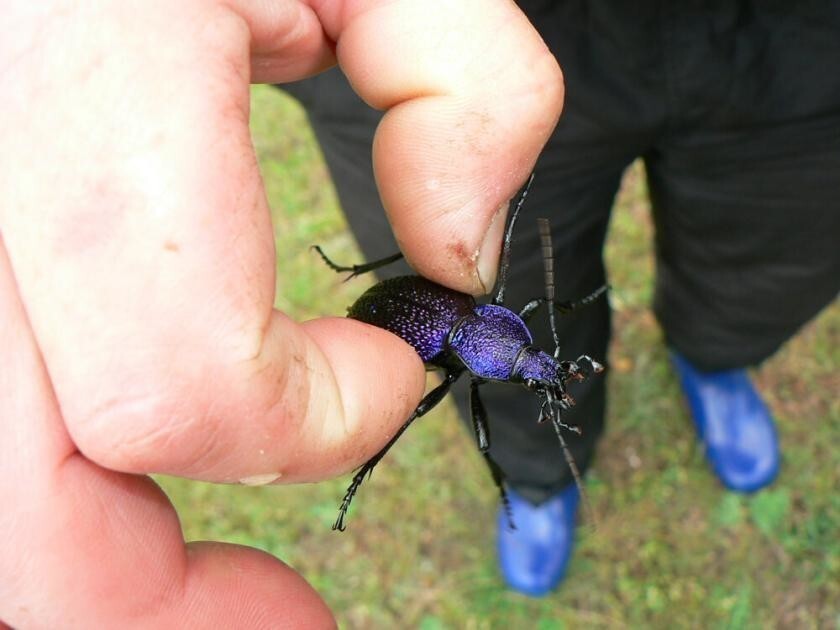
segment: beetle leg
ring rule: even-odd
[[[540,306],[545,303],[545,298],[537,298],[530,301],[520,310],[518,315],[526,324]]]
[[[480,398],[478,387],[482,382],[480,379],[473,377],[470,384],[470,389],[469,400],[473,425],[478,444],[478,448],[482,454],[486,453],[489,449],[489,439],[487,425],[487,415],[486,410]]]
[[[550,419],[552,411],[551,410],[551,406],[546,399],[541,402],[540,413],[538,420],[538,423],[541,424],[545,422]]]
[[[579,427],[566,424],[560,420],[562,411],[570,409],[575,403],[574,399],[560,386],[557,394],[551,390],[546,390],[547,398],[541,411],[539,422],[549,419],[557,425],[579,435],[583,434]]]
[[[557,312],[561,314],[568,314],[577,309],[591,304],[608,290],[608,285],[603,285],[588,295],[580,299],[572,301],[554,301],[554,307]],[[547,302],[546,298],[542,297],[533,299],[523,306],[518,314],[521,319],[527,323],[528,321],[541,306]]]
[[[470,386],[470,401],[471,415],[479,449],[489,469],[494,482],[499,491],[503,507],[505,511],[510,529],[516,529],[512,515],[512,511],[504,485],[505,475],[501,468],[489,454],[489,428],[487,424],[487,413],[479,394],[479,386],[486,381],[472,376]]]
[[[595,301],[609,289],[609,286],[605,284],[598,288],[588,295],[577,300],[567,301],[554,301],[554,307],[556,311],[562,314],[567,314],[577,309],[588,305]]]
[[[357,470],[346,492],[339,509],[339,514],[332,528],[334,530],[344,531],[347,511],[354,496],[364,479],[372,473],[373,469],[412,423],[416,419],[424,415],[441,402],[453,384],[462,374],[463,370],[458,370],[446,374],[442,383],[436,387],[424,397],[411,415],[381,450]]]
[[[512,509],[504,486],[505,480],[505,475],[500,466],[493,460],[487,452],[482,454],[487,464],[494,482],[499,491],[502,504],[508,523],[510,529],[515,530],[516,526],[513,519]]]
[[[403,254],[399,252],[385,258],[360,265],[342,266],[335,263],[330,259],[326,255],[318,245],[311,246],[320,256],[325,263],[332,269],[337,272],[352,272],[345,278],[345,282],[356,276],[375,270],[397,261],[403,258]]]

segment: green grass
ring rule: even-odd
[[[755,375],[778,419],[785,457],[782,474],[773,488],[748,498],[723,491],[708,471],[689,429],[689,420],[649,306],[652,285],[651,230],[641,167],[628,171],[612,224],[607,254],[615,315],[608,428],[586,485],[598,517],[598,528],[583,527],[569,576],[556,595],[537,601],[505,591],[494,566],[495,492],[471,440],[462,429],[449,402],[412,427],[355,500],[347,533],[339,534],[329,530],[348,479],[312,485],[251,488],[162,479],[162,483],[179,510],[188,539],[215,539],[248,544],[277,555],[304,574],[328,601],[344,628],[535,628],[539,630],[586,627],[721,628],[840,628],[840,459],[836,447],[840,429],[840,310],[836,305],[824,312]],[[367,284],[364,278],[344,284],[307,250],[315,242],[326,244],[338,260],[361,259],[343,221],[325,167],[299,107],[266,86],[253,91],[253,133],[272,207],[278,246],[278,306],[299,319],[342,313]]]

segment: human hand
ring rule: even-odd
[[[386,332],[342,317],[295,323],[272,308],[275,287],[273,233],[248,129],[248,82],[298,79],[331,63],[334,53],[360,95],[388,112],[376,137],[375,161],[379,186],[401,246],[419,271],[454,288],[476,292],[491,284],[505,216],[492,216],[524,179],[557,119],[563,86],[556,64],[518,10],[506,0],[468,0],[439,8],[412,0],[352,2],[147,1],[139,4],[6,2],[0,44],[0,188],[4,197],[0,212],[0,493],[0,530],[6,542],[0,552],[0,618],[17,627],[99,627],[205,625],[319,627],[334,623],[326,606],[302,578],[274,558],[251,549],[212,543],[184,544],[176,514],[163,494],[144,474],[155,472],[220,482],[309,482],[349,471],[377,451],[418,402],[424,386],[423,366],[409,346]],[[381,365],[376,378],[370,380],[357,365]]]

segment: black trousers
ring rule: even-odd
[[[606,282],[602,248],[614,198],[624,169],[640,156],[645,162],[656,228],[656,284],[654,308],[669,345],[703,369],[716,370],[760,363],[838,294],[840,275],[840,2],[649,1],[645,2],[527,0],[520,3],[560,62],[566,78],[567,96],[563,117],[538,163],[526,212],[551,217],[558,274],[557,299],[579,298]],[[380,258],[397,250],[379,201],[370,164],[371,140],[380,115],[357,99],[339,71],[335,70],[287,87],[306,107],[351,227],[368,259]],[[571,482],[550,425],[537,425],[538,408],[534,397],[516,386],[483,387],[483,397],[490,413],[491,451],[515,489],[537,503]],[[603,300],[581,312],[558,319],[564,359],[586,353],[597,359],[606,357],[610,328],[609,306]],[[538,238],[533,221],[522,221],[516,237],[507,304],[515,309],[544,292]],[[579,405],[564,419],[583,428],[583,438],[569,437],[572,453],[582,470],[589,465],[605,416],[605,378],[595,378],[573,391]],[[536,342],[545,348],[553,347],[547,327],[535,327]],[[465,395],[457,395],[463,417],[469,418]]]

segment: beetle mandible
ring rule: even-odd
[[[467,372],[470,379],[470,410],[479,450],[485,459],[509,516],[510,512],[504,485],[504,473],[489,454],[490,441],[486,410],[479,396],[479,386],[491,381],[521,384],[540,398],[542,403],[539,421],[551,420],[577,484],[581,488],[580,474],[568,451],[561,428],[580,433],[579,428],[566,425],[560,419],[561,412],[575,404],[565,387],[569,381],[580,381],[604,369],[602,365],[584,354],[575,361],[559,361],[559,342],[554,322],[554,309],[564,314],[592,302],[607,291],[606,285],[577,301],[559,302],[554,299],[553,260],[547,220],[540,220],[545,266],[546,296],[531,300],[517,312],[503,306],[514,227],[533,179],[531,174],[506,225],[499,265],[497,289],[489,304],[477,304],[472,296],[445,287],[420,276],[402,276],[382,281],[369,289],[348,308],[348,317],[383,328],[399,336],[412,346],[429,369],[444,370],[443,381],[423,398],[415,410],[383,448],[357,470],[343,499],[333,529],[344,531],[348,508],[359,486],[414,420],[426,414],[442,400],[455,382]],[[545,302],[555,305],[549,312],[555,348],[553,356],[536,347],[526,322]],[[402,259],[401,253],[362,265],[340,266],[331,261],[318,246],[313,246],[325,263],[336,272],[351,272],[346,280]]]

